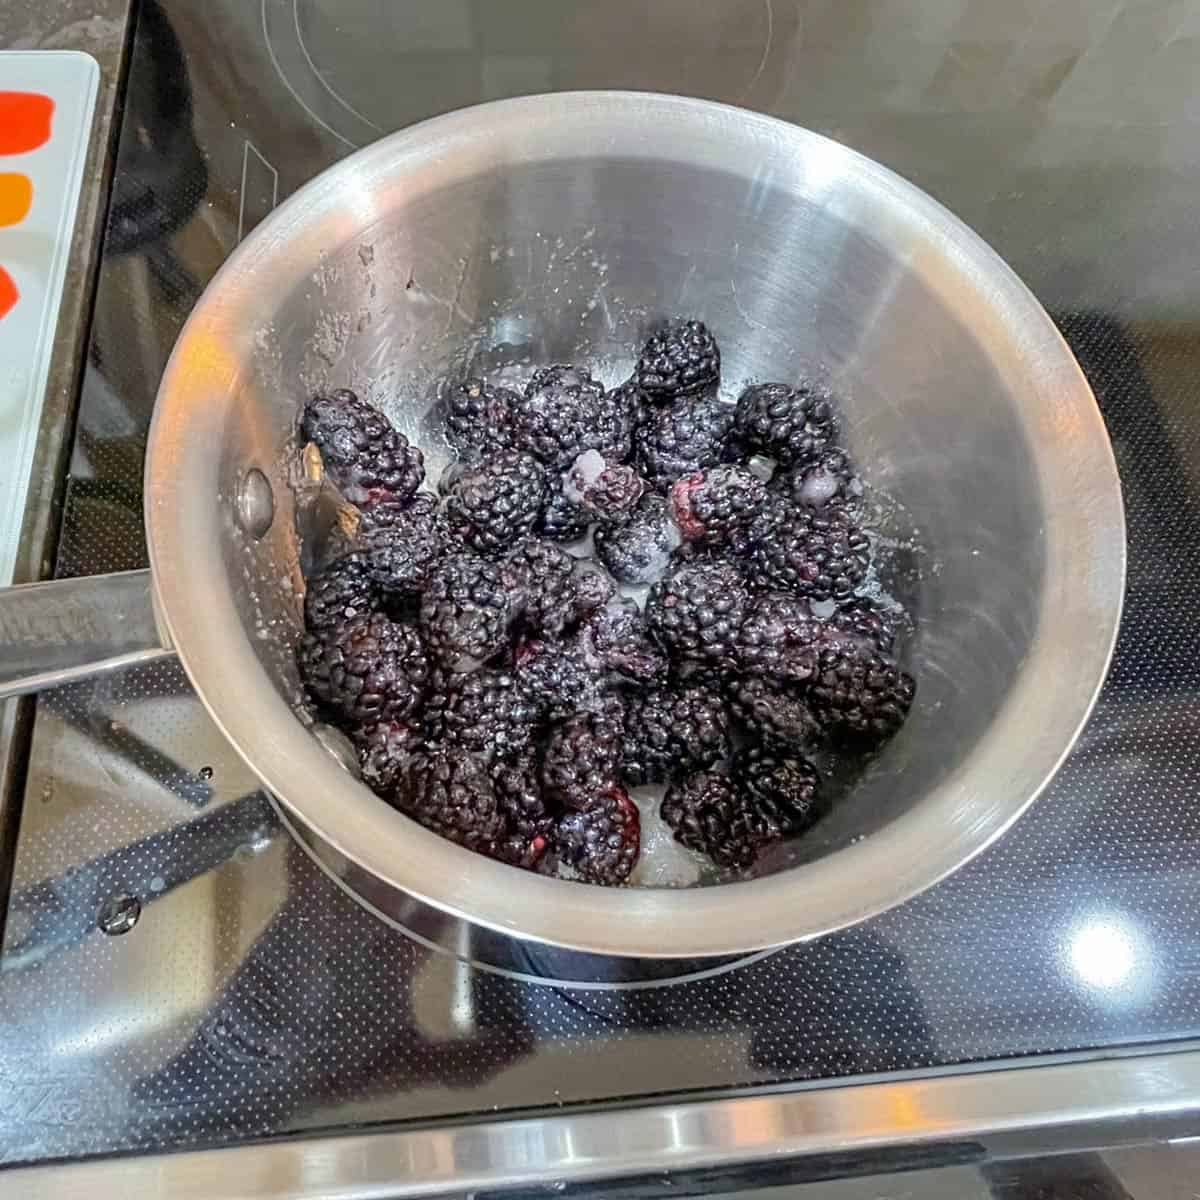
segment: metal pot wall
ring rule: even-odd
[[[1082,374],[1039,304],[991,249],[930,198],[872,161],[800,128],[704,101],[624,93],[574,93],[506,101],[441,117],[385,139],[324,172],[252,233],[209,286],[182,333],[160,389],[147,460],[147,522],[154,586],[142,575],[43,585],[0,594],[0,634],[7,643],[4,692],[19,691],[175,648],[214,718],[328,869],[381,913],[460,953],[465,929],[493,963],[537,942],[607,959],[718,959],[817,936],[901,903],[978,854],[1035,798],[1071,746],[1104,677],[1119,618],[1124,576],[1124,528],[1118,481],[1102,422]],[[300,404],[318,386],[360,388],[426,448],[434,472],[445,454],[424,419],[440,379],[494,365],[495,357],[595,361],[614,381],[629,369],[629,349],[657,316],[700,314],[721,336],[725,385],[817,374],[842,396],[850,445],[871,483],[892,498],[925,555],[904,596],[919,618],[909,663],[919,687],[910,722],[833,813],[752,881],[689,889],[600,889],[520,872],[448,844],[391,809],[343,769],[300,719],[293,655],[302,587],[296,423]]]

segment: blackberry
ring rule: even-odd
[[[661,496],[648,495],[643,497],[628,521],[620,525],[596,527],[593,540],[596,555],[618,582],[630,585],[653,583],[661,576],[669,561],[671,552],[679,542],[679,532],[670,518],[667,502]]]
[[[624,781],[634,786],[665,781],[670,775],[711,767],[730,754],[729,717],[724,701],[720,696],[700,685],[679,689],[655,688],[642,695],[631,697],[626,705],[622,749],[622,769]]]
[[[583,368],[560,364],[541,369],[531,378],[516,414],[515,427],[517,443],[557,472],[565,471],[581,454],[590,449],[598,450],[608,461],[620,462],[629,456],[632,425],[627,401],[609,392]]]
[[[702,541],[711,545],[734,543],[748,530],[766,502],[767,488],[763,481],[742,467],[730,466],[715,468],[681,477],[671,488],[670,499],[674,520],[685,539]]]
[[[864,597],[859,597],[837,609],[829,619],[829,623],[840,636],[858,639],[859,643],[870,645],[878,653],[885,656],[893,654],[901,626],[907,621],[907,615],[900,609],[885,609]]]
[[[846,599],[864,581],[869,562],[870,546],[868,537],[850,514],[843,508],[812,509],[792,506],[778,499],[767,508],[755,526],[757,541],[754,552],[755,565],[769,586],[792,591],[815,600]]]
[[[534,705],[510,673],[494,670],[482,670],[464,675],[450,675],[430,694],[425,707],[426,726],[431,740],[461,748],[484,759],[510,759],[530,744],[538,714]]]
[[[844,641],[822,648],[816,674],[809,691],[813,713],[823,727],[844,738],[871,743],[885,740],[896,733],[907,718],[915,693],[915,682],[895,661],[874,651],[869,645],[851,645]]]
[[[688,848],[704,854],[720,867],[728,869],[743,869],[751,865],[766,838],[745,795],[738,790],[727,774],[712,772],[698,772],[674,783],[668,788],[661,805],[660,814],[673,832],[676,841]]]
[[[806,746],[819,737],[820,729],[806,701],[806,693],[784,683],[755,676],[745,676],[730,681],[728,693],[734,714],[751,733],[764,740],[778,742],[794,747]]]
[[[298,654],[301,675],[310,693],[349,720],[363,723],[382,720],[404,720],[418,708],[430,680],[430,667],[417,631],[380,613],[355,618],[302,639]]]
[[[554,847],[556,858],[576,871],[585,882],[615,887],[626,881],[636,865],[640,852],[640,815],[636,806],[624,789],[617,785],[610,786],[590,796],[582,808],[564,813],[558,820],[554,833]]]
[[[742,626],[739,648],[740,665],[745,672],[800,683],[809,681],[816,673],[819,640],[826,627],[813,613],[808,601],[791,593],[769,592],[755,599]]]
[[[424,588],[436,563],[447,549],[449,542],[448,532],[437,511],[437,499],[428,493],[420,493],[408,504],[385,503],[372,505],[363,510],[359,536],[362,551],[371,579],[385,590],[403,593],[416,593]]]
[[[490,853],[505,830],[495,790],[485,765],[478,759],[456,748],[434,744],[415,754],[393,795],[396,806],[427,828],[456,843],[484,853]]]
[[[862,598],[826,616],[816,616],[809,601],[790,593],[771,592],[760,595],[753,603],[742,628],[740,655],[742,670],[797,684],[811,681],[818,672],[821,656],[831,651],[888,655],[895,645],[897,616]]]
[[[795,835],[807,828],[816,817],[819,794],[819,777],[813,764],[799,755],[786,753],[769,746],[760,745],[744,748],[735,756],[732,772],[734,779],[750,800],[758,828],[764,836],[772,839]]]
[[[531,455],[516,450],[503,450],[457,471],[447,489],[446,515],[451,533],[480,553],[493,554],[511,547],[514,541],[530,531],[542,512],[546,498],[547,481],[544,469]]]
[[[529,640],[518,645],[514,654],[514,677],[541,719],[553,722],[564,720],[578,712],[601,707],[604,691],[604,676],[575,645],[537,640]]]
[[[740,630],[749,605],[749,596],[739,571],[726,561],[682,563],[674,567],[651,590],[645,606],[646,619],[652,632],[672,657],[682,660],[692,660],[723,669],[736,667]]]
[[[555,822],[538,785],[536,762],[531,754],[515,762],[498,761],[491,769],[491,778],[502,823],[502,829],[491,852],[502,861],[527,869],[534,868],[545,853],[554,830]]]
[[[642,390],[655,400],[665,400],[693,394],[715,386],[719,378],[721,361],[720,351],[715,339],[704,323],[698,320],[685,320],[671,323],[652,335],[643,346],[635,370],[635,381]]]
[[[527,597],[523,618],[526,625],[536,636],[558,637],[572,619],[575,611],[575,590],[574,583],[576,560],[551,541],[530,538],[521,543],[507,561]]]
[[[301,422],[302,437],[318,446],[327,475],[347,500],[357,506],[384,497],[405,501],[415,494],[424,481],[423,453],[391,426],[387,418],[348,389],[339,389],[326,396],[314,396],[305,407]]]
[[[673,681],[682,686],[699,686],[713,692],[724,693],[732,676],[728,671],[698,661],[688,661],[672,664]]]
[[[606,603],[612,595],[614,585],[603,574],[569,555],[551,542],[529,538],[520,545],[510,558],[509,563],[526,596],[524,619],[527,628],[537,636],[558,637]]]
[[[634,437],[636,461],[642,473],[656,489],[665,491],[678,478],[730,460],[733,450],[730,439],[734,414],[733,408],[712,397],[678,400],[654,412],[636,431]]]
[[[592,515],[564,495],[561,477],[551,476],[546,503],[539,519],[535,524],[534,531],[539,536],[559,542],[576,542],[585,536],[592,521]]]
[[[793,505],[819,509],[829,506],[857,507],[861,502],[863,485],[847,455],[842,450],[828,450],[809,462],[774,473],[770,482],[771,491],[781,495]]]
[[[581,628],[579,638],[585,659],[604,671],[612,672],[631,682],[648,683],[665,677],[668,667],[667,660],[652,640],[643,613],[633,601],[609,603],[593,615]]]
[[[574,595],[569,624],[575,624],[587,620],[595,613],[603,608],[613,599],[616,589],[612,580],[604,571],[595,568],[592,564],[577,561],[573,583]]]
[[[646,484],[632,466],[608,463],[598,451],[590,450],[578,457],[563,478],[563,490],[565,498],[579,505],[592,519],[610,523],[626,520],[646,490]]]
[[[650,397],[639,385],[635,379],[630,379],[608,393],[609,399],[626,416],[631,432],[648,417],[651,405]]]
[[[749,530],[739,529],[732,532],[724,543],[715,545],[702,540],[684,540],[672,553],[671,559],[672,565],[725,563],[735,569],[747,585],[752,585],[756,578],[756,572],[752,560],[755,543]]]
[[[570,807],[580,807],[591,797],[612,787],[619,776],[622,730],[622,714],[619,699],[595,711],[577,714],[555,727],[543,752],[542,767],[542,784],[548,796]]]
[[[522,598],[518,581],[510,568],[468,554],[458,554],[443,560],[434,567],[420,601],[420,625],[431,654],[445,667],[454,671],[470,671],[496,654],[505,645],[509,627],[517,615]]]
[[[447,441],[465,458],[490,455],[500,450],[512,448],[514,441],[513,419],[522,399],[517,393],[504,387],[490,386],[478,378],[469,378],[453,388],[445,398],[445,425]]]
[[[352,731],[352,741],[358,752],[363,781],[376,792],[382,795],[390,793],[407,768],[412,755],[420,746],[422,741],[419,730],[413,725],[398,721],[390,720],[360,725]]]
[[[831,397],[825,390],[804,383],[795,388],[781,383],[766,383],[747,387],[737,401],[735,424],[737,435],[745,447],[763,454],[786,466],[811,462],[833,443],[837,432],[835,411]]]
[[[351,554],[335,562],[307,581],[304,606],[306,628],[311,633],[317,633],[342,625],[357,616],[369,615],[379,608],[378,594],[365,555]]]

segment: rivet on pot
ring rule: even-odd
[[[238,488],[236,503],[237,521],[241,528],[254,539],[262,538],[271,527],[274,516],[274,500],[271,485],[264,473],[257,468],[250,468],[244,475]]]
[[[341,731],[330,725],[318,722],[312,728],[313,736],[335,759],[347,771],[356,778],[362,777],[358,756],[351,742]]]

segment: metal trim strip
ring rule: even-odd
[[[1096,1060],[987,1070],[897,1081],[872,1082],[690,1102],[428,1128],[409,1128],[218,1149],[11,1169],[0,1174],[0,1191],[29,1200],[73,1200],[135,1195],[146,1200],[377,1200],[387,1197],[426,1197],[482,1190],[691,1171],[736,1163],[849,1154],[886,1170],[886,1151],[918,1146],[957,1148],[947,1160],[962,1162],[964,1142],[981,1158],[1166,1140],[1195,1130],[1200,1110],[1200,1049]]]

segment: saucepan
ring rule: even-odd
[[[523,97],[449,114],[388,137],[333,166],[287,201],[243,242],[205,291],[180,336],[159,390],[145,467],[149,572],[12,588],[0,596],[6,694],[175,652],[219,728],[259,777],[300,839],[366,904],[439,944],[495,962],[505,946],[548,946],[614,960],[717,960],[817,937],[902,903],[964,864],[1002,834],[1037,796],[1071,747],[1105,678],[1123,596],[1125,541],[1118,477],[1102,421],[1085,379],[1045,311],[994,251],[933,199],[877,163],[805,129],[732,107],[662,95],[602,92]],[[892,501],[920,561],[903,586],[916,623],[908,652],[918,700],[902,731],[811,834],[753,878],[714,886],[603,889],[516,870],[449,844],[383,803],[329,751],[334,741],[304,718],[294,660],[313,507],[297,434],[298,410],[317,388],[351,386],[425,447],[434,474],[444,453],[425,418],[443,380],[528,362],[585,361],[617,373],[650,324],[673,314],[699,315],[722,339],[725,383],[821,377],[841,399],[849,443],[872,486]]]

